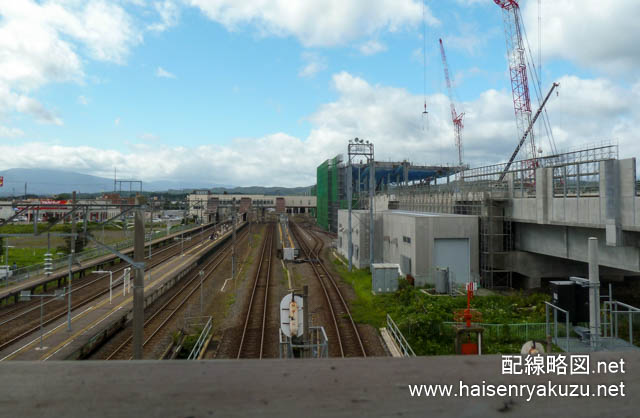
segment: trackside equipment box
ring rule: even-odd
[[[400,268],[399,264],[387,263],[373,263],[371,268],[372,274],[372,294],[391,293],[397,291],[398,287],[398,279],[400,275]]]

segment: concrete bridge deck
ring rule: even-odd
[[[0,364],[0,390],[3,399],[0,416],[40,417],[45,416],[85,417],[157,416],[178,417],[206,417],[211,416],[234,417],[270,416],[341,417],[423,417],[428,416],[477,417],[533,417],[556,416],[569,412],[582,417],[636,417],[640,396],[640,353],[596,353],[589,358],[592,366],[598,361],[617,362],[624,358],[625,373],[572,376],[519,376],[501,374],[501,357],[496,355],[484,356],[439,356],[435,357],[293,360],[139,361],[95,362],[16,362]],[[453,385],[456,393],[461,380],[465,385],[480,384],[509,385],[588,384],[595,389],[597,385],[618,386],[623,382],[624,395],[605,397],[533,396],[529,402],[526,396],[461,396],[411,397],[408,385],[433,384]]]

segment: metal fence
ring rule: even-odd
[[[387,328],[390,332],[394,340],[401,350],[404,357],[417,356],[403,335],[398,327],[389,314],[387,314]]]
[[[413,185],[390,188],[386,193],[396,195],[400,209],[424,211],[428,212],[459,213],[463,210],[473,215],[477,211],[472,203],[483,200],[488,191],[493,198],[507,197],[511,192],[514,198],[536,198],[536,167],[553,167],[554,196],[597,196],[599,192],[599,162],[618,158],[618,144],[612,141],[605,141],[581,149],[570,150],[558,154],[540,157],[535,160],[516,160],[510,166],[508,172],[511,179],[511,185],[506,181],[498,182],[506,167],[505,163],[469,168],[461,172],[465,181],[446,181],[442,183]],[[467,207],[461,204],[466,201]]]
[[[483,339],[515,339],[524,341],[535,340],[546,340],[546,323],[519,323],[503,324],[481,323],[472,323],[472,326],[478,326],[484,328]],[[464,324],[461,322],[444,322],[445,325],[455,326]]]
[[[302,357],[319,358],[326,358],[329,356],[328,349],[328,338],[324,329],[322,326],[311,326],[309,329],[309,334],[310,340],[307,344],[301,343],[294,343],[291,338],[285,335],[280,327],[279,332],[279,358],[298,358]]]
[[[605,301],[602,311],[602,319],[601,324],[603,338],[618,339],[628,341],[629,345],[634,346],[636,341],[640,342],[640,309],[636,307],[617,301]]]
[[[197,323],[190,323],[191,326],[204,324],[199,336],[190,353],[187,358],[187,360],[194,360],[198,359],[200,355],[204,345],[211,331],[212,327],[212,316],[197,318],[200,321]]]

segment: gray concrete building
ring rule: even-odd
[[[479,251],[478,216],[468,215],[411,212],[396,210],[389,210],[375,213],[374,250],[374,262],[391,263],[399,264],[403,274],[411,274],[419,284],[434,282],[435,267],[450,268],[452,281],[462,284],[479,278]],[[352,211],[353,265],[357,268],[369,267],[369,211]],[[341,255],[348,258],[348,210],[339,210],[338,250]]]
[[[316,196],[305,195],[295,196],[260,195],[240,194],[213,194],[206,190],[199,190],[187,196],[188,208],[188,216],[198,219],[203,219],[207,222],[213,222],[231,216],[233,201],[235,197],[237,213],[245,213],[251,210],[258,211],[263,215],[267,212],[273,212],[295,214],[301,214],[314,213],[316,208]]]

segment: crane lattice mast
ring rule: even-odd
[[[501,7],[503,14],[507,52],[507,56],[512,90],[518,137],[522,137],[530,124],[532,115],[530,100],[526,62],[526,52],[522,36],[521,19],[519,4],[516,0],[493,0],[497,5]],[[535,160],[536,156],[536,144],[532,130],[528,136],[529,141],[528,158]]]
[[[458,151],[458,158],[459,166],[462,167],[463,163],[463,153],[461,133],[464,126],[463,121],[464,113],[458,114],[455,108],[452,89],[446,57],[442,39],[439,39],[440,48],[442,59],[445,77],[450,103],[451,118],[453,123],[455,144]]]

